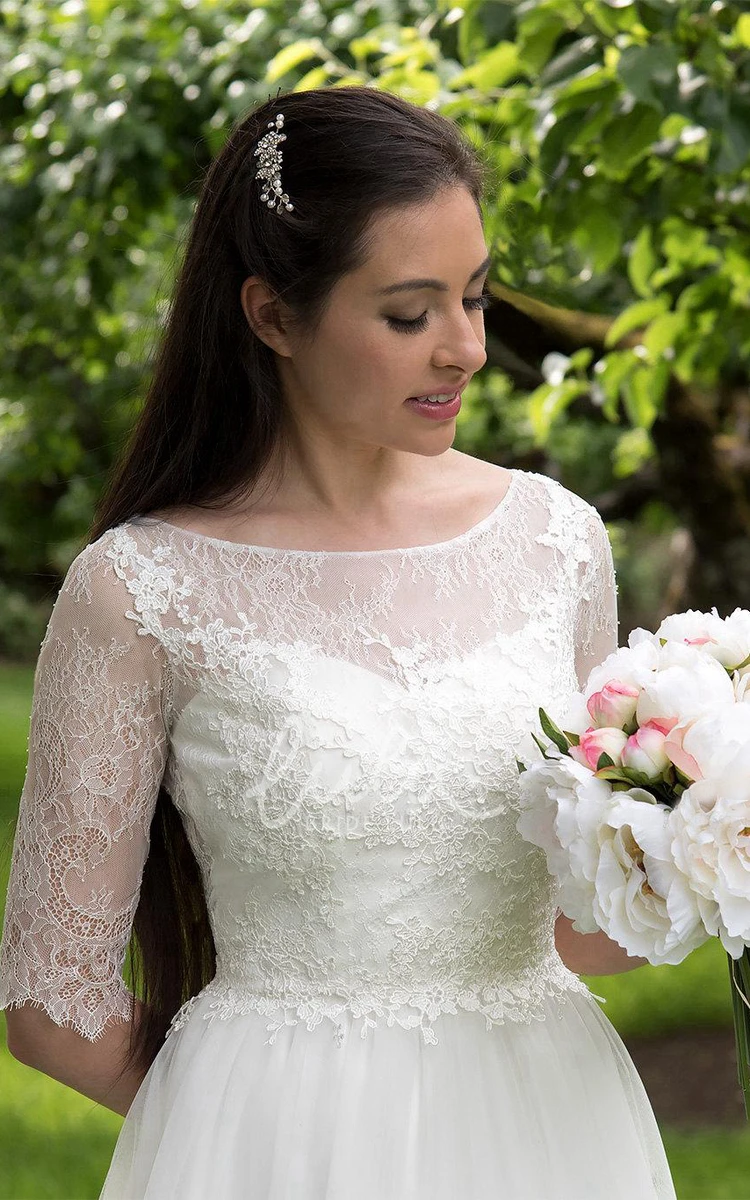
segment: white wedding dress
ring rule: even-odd
[[[160,782],[178,807],[202,872],[217,952],[216,978],[180,1009],[125,1118],[101,1195],[102,1200],[670,1200],[676,1196],[653,1108],[623,1043],[585,984],[563,964],[554,947],[556,896],[543,856],[516,832],[518,758],[533,755],[538,708],[566,695],[617,645],[616,587],[607,533],[595,508],[544,475],[514,470],[508,491],[483,520],[449,541],[404,549],[322,552],[243,545],[188,532],[148,516],[132,518],[83,548],[69,568],[43,641],[35,678],[29,759],[16,837],[0,960],[0,1007],[30,999],[88,1039],[131,1012],[122,972]]]

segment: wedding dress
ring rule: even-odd
[[[160,783],[178,808],[201,869],[217,952],[216,977],[179,1011],[123,1122],[100,1200],[674,1200],[675,1192],[655,1116],[627,1049],[590,991],[556,954],[556,893],[542,854],[516,832],[518,759],[533,757],[539,707],[566,696],[617,644],[616,583],[605,527],[595,508],[547,476],[514,469],[506,494],[484,519],[449,541],[401,549],[310,552],[240,544],[186,531],[146,514],[111,528],[74,558],[55,604],[36,667],[28,762],[14,849],[0,959],[0,1007],[31,999],[55,1020],[94,1041],[108,1023],[130,1017],[130,995],[121,975]]]

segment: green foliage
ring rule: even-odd
[[[519,53],[519,72],[512,85],[482,96],[489,146],[506,176],[502,205],[507,218],[499,278],[527,295],[539,294],[573,310],[618,314],[588,382],[605,388],[604,417],[613,421],[622,415],[641,434],[625,442],[617,464],[620,476],[640,468],[652,452],[646,433],[660,412],[670,371],[682,382],[710,386],[738,372],[746,381],[750,334],[747,277],[750,261],[750,127],[749,72],[738,5],[668,4],[541,3],[521,5],[516,14],[515,43],[535,46],[533,61]],[[561,420],[582,391],[579,371],[573,384],[566,376],[531,393],[530,414],[538,443],[548,445],[552,424]],[[484,5],[468,8],[476,54]],[[558,39],[547,38],[543,63],[532,36],[557,27]],[[628,334],[632,349],[611,349]]]
[[[605,999],[603,1011],[623,1038],[638,1036],[657,1036],[679,1029],[732,1026],[732,1009],[730,980],[726,954],[718,939],[710,939],[677,965],[654,966],[647,964],[627,973],[611,976],[583,977],[591,991]]]
[[[4,1083],[0,1095],[0,1160],[3,1164],[0,1200],[97,1200],[109,1165],[122,1118],[62,1084],[13,1060],[5,1046],[5,1017],[0,1013],[0,1075]]]
[[[678,1200],[743,1200],[747,1197],[748,1165],[750,1161],[750,1133],[745,1129],[727,1131],[718,1128],[704,1132],[688,1132],[666,1129],[662,1133]]]
[[[621,427],[611,444],[610,470],[619,479],[642,469],[655,452],[650,431],[662,411],[668,376],[710,389],[729,379],[746,382],[750,332],[750,63],[747,16],[740,2],[641,0],[615,5],[605,0],[526,0],[525,4],[388,0],[353,6],[343,0],[315,0],[302,6],[271,0],[190,1],[74,0],[51,6],[40,0],[4,0],[0,7],[0,212],[6,232],[0,254],[4,283],[0,329],[5,351],[0,367],[0,564],[39,600],[38,579],[53,580],[73,558],[114,453],[132,424],[166,308],[181,242],[203,172],[237,116],[278,89],[368,83],[437,109],[458,122],[491,167],[496,183],[484,216],[494,255],[494,282],[583,317],[616,318],[607,342],[591,341],[586,362],[575,357],[520,393],[490,382],[493,357],[478,383],[473,412],[458,423],[469,450],[496,459],[502,446],[550,452],[560,429],[584,411],[591,431],[602,421]]]

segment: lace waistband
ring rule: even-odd
[[[233,981],[216,978],[177,1010],[165,1037],[184,1027],[192,1017],[197,1006],[201,1006],[203,1020],[226,1019],[255,1012],[271,1018],[266,1027],[271,1036],[265,1042],[272,1045],[280,1028],[303,1023],[311,1031],[324,1020],[331,1021],[336,1044],[342,1045],[352,1019],[362,1019],[360,1036],[365,1037],[369,1030],[383,1025],[420,1028],[425,1044],[439,1044],[432,1022],[444,1014],[457,1014],[459,1010],[479,1012],[485,1016],[487,1029],[509,1021],[529,1023],[546,1015],[546,1000],[573,992],[593,995],[585,984],[558,959],[523,981],[505,981],[461,989],[444,982],[420,990],[386,987],[345,995],[342,991],[332,994],[294,993],[266,994],[250,991]]]

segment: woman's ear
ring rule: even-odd
[[[291,357],[291,349],[284,323],[283,312],[283,305],[259,276],[250,276],[243,282],[240,295],[243,311],[251,329],[262,341],[283,357]]]

